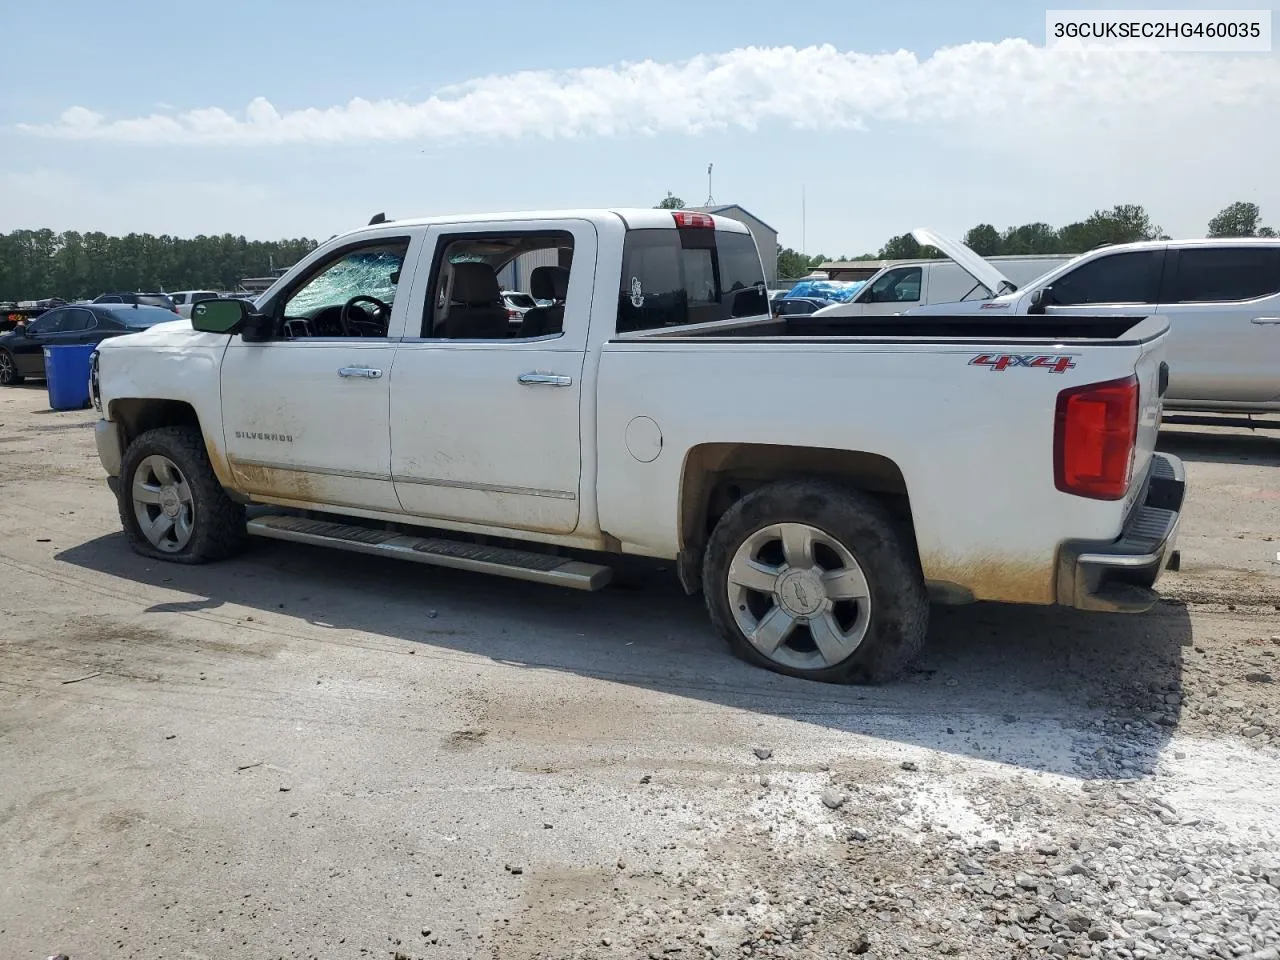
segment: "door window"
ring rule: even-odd
[[[93,329],[97,326],[96,319],[90,311],[81,309],[66,310],[57,328],[58,333],[71,333],[82,332]]]
[[[1163,249],[1143,251],[1133,251],[1100,256],[1083,264],[1051,282],[1053,305],[1070,306],[1099,303],[1120,304],[1155,304],[1157,300],[1164,253]]]
[[[872,283],[863,301],[868,303],[919,302],[922,282],[922,269],[918,267],[905,267],[891,270]]]
[[[1178,253],[1177,273],[1169,302],[1193,303],[1247,301],[1280,293],[1280,247],[1258,246],[1239,246],[1183,249]]]
[[[172,302],[178,306],[185,305],[187,301],[187,295],[183,293],[170,294]]]
[[[562,336],[574,259],[573,234],[557,230],[531,230],[494,233],[452,234],[440,237],[434,259],[430,289],[424,304],[421,337],[466,340],[527,339]],[[527,279],[529,294],[514,290],[503,296],[501,280]],[[522,309],[507,305],[511,300]]]
[[[289,339],[313,337],[386,337],[403,264],[410,241],[405,237],[384,240],[347,249],[319,265],[292,287],[279,302],[280,335]]]
[[[46,314],[32,321],[27,324],[27,333],[32,336],[39,335],[48,335],[57,331],[60,327],[64,317],[70,310],[57,310]]]

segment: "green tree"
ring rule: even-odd
[[[1000,234],[993,225],[983,223],[971,228],[964,237],[964,243],[981,256],[990,256],[1000,254],[1002,250]]]
[[[1049,224],[1042,221],[1005,229],[1001,236],[1001,252],[1007,255],[1025,255],[1052,254],[1061,252],[1058,232]]]
[[[686,205],[682,199],[673,195],[669,190],[667,196],[661,200],[659,204],[655,206],[655,209],[670,209],[674,210],[683,209]]]
[[[878,258],[886,260],[915,259],[922,257],[922,247],[910,233],[892,237],[879,251]]]
[[[832,259],[823,254],[809,256],[787,247],[779,248],[778,261],[778,276],[787,279],[797,279],[807,275],[814,270],[819,269],[823,263],[828,262]]]
[[[1208,222],[1208,236],[1218,238],[1266,236],[1274,236],[1274,230],[1260,225],[1260,209],[1256,203],[1240,201],[1228,205]]]
[[[1080,253],[1102,245],[1168,238],[1160,227],[1152,223],[1144,208],[1139,205],[1124,204],[1115,206],[1109,211],[1097,210],[1085,220],[1065,226],[1058,231],[1060,252],[1071,253]]]

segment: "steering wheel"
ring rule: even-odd
[[[353,321],[350,317],[350,312],[353,306],[362,302],[371,303],[377,310],[377,322],[381,324],[381,329],[385,332],[388,325],[392,309],[390,305],[374,297],[366,295],[358,295],[349,299],[343,306],[338,319],[344,336],[363,335],[363,333],[353,334],[352,329],[353,323],[372,325],[373,321]]]

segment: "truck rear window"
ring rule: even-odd
[[[703,228],[665,229],[630,230],[625,238],[616,331],[622,333],[769,315],[766,286],[761,263],[751,235]]]

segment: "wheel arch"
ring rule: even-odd
[[[231,487],[229,472],[218,441],[202,423],[195,407],[188,401],[164,398],[117,398],[110,401],[106,413],[109,420],[119,424],[122,445],[124,449],[138,437],[150,430],[172,426],[190,426],[200,431],[212,468],[220,483],[227,488]]]
[[[709,443],[692,447],[685,456],[679,491],[680,547],[687,563],[699,556],[720,517],[741,497],[766,484],[777,480],[805,478],[827,479],[855,487],[881,500],[914,552],[916,543],[907,482],[899,466],[892,459],[870,452],[817,447],[742,443]]]

